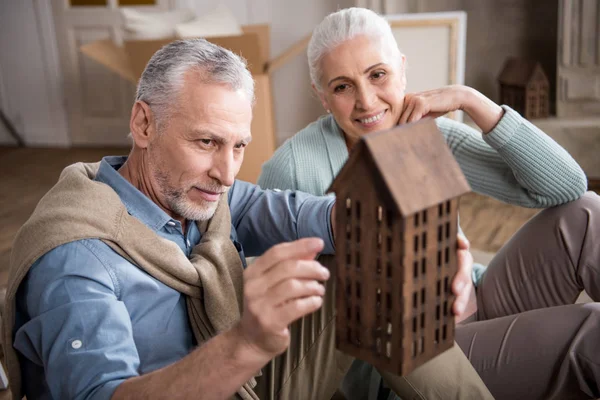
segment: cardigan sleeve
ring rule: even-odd
[[[530,208],[544,208],[558,205],[578,199],[586,190],[587,182],[584,172],[571,156],[551,138],[507,106],[503,106],[505,113],[497,125],[492,131],[485,135],[461,123],[445,118],[438,118],[437,123],[462,170],[472,188],[476,192],[493,197],[504,202]]]
[[[292,148],[290,140],[289,140],[279,147],[271,158],[263,164],[261,172],[257,183],[262,189],[298,190],[297,178],[296,174]]]

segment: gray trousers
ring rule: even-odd
[[[600,303],[573,304],[584,289],[594,301],[600,301],[600,196],[588,191],[581,199],[565,205],[543,210],[522,227],[498,253],[488,267],[476,292],[477,311],[472,318],[457,326],[456,340],[496,399],[581,399],[600,398]]]

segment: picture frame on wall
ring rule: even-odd
[[[389,22],[401,52],[406,56],[407,93],[429,90],[455,84],[464,84],[466,43],[466,32],[467,14],[463,11],[455,11],[451,12],[417,13],[383,15]],[[463,118],[463,113],[459,111],[447,116],[462,122]]]

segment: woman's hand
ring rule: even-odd
[[[495,103],[476,90],[462,85],[451,85],[438,89],[414,93],[407,93],[404,100],[403,110],[399,120],[399,124],[415,122],[425,117],[429,117],[436,118],[452,111],[463,110],[474,121],[484,134],[489,132],[494,128],[501,118],[503,114],[503,109]]]
[[[469,250],[469,242],[465,237],[459,234],[458,237],[457,260],[457,272],[452,282],[452,291],[456,296],[452,311],[456,317],[456,321],[459,322],[469,315],[474,311],[471,303],[475,296],[471,296],[473,289],[471,274],[473,266],[473,258]],[[470,311],[466,314],[467,309]]]

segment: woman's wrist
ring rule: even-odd
[[[476,90],[469,87],[463,86],[461,89],[461,108],[474,122],[481,130],[483,134],[489,133],[498,123],[504,114],[504,110],[498,105]]]

